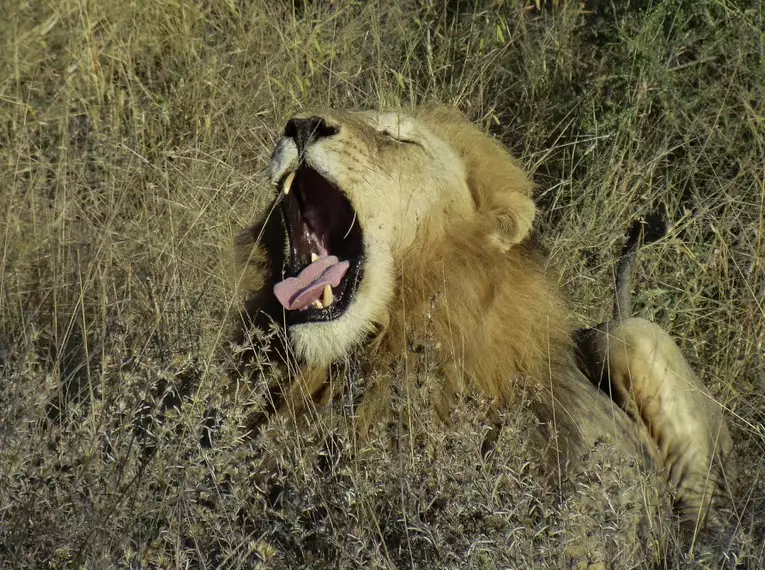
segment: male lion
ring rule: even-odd
[[[427,108],[411,114],[328,110],[302,113],[290,120],[270,159],[270,179],[277,196],[264,218],[237,238],[242,289],[249,295],[240,342],[251,328],[275,323],[287,332],[294,358],[282,353],[283,363],[297,361],[299,369],[288,368],[289,385],[273,388],[273,409],[289,412],[298,421],[347,390],[358,390],[356,417],[361,432],[386,415],[395,390],[401,390],[400,379],[427,377],[433,409],[442,416],[461,393],[489,398],[495,409],[512,407],[521,393],[530,394],[538,423],[529,428],[550,435],[558,455],[570,467],[600,440],[638,458],[646,456],[667,476],[687,525],[694,528],[706,518],[717,482],[712,460],[730,451],[730,440],[722,414],[668,335],[657,326],[621,311],[614,320],[576,335],[561,294],[530,234],[536,211],[531,182],[517,161],[500,145],[451,109]],[[423,350],[429,354],[421,376],[407,375],[407,358]],[[636,244],[634,237],[620,272],[627,275]],[[359,390],[353,370],[360,370],[365,384]],[[622,278],[620,289],[625,299],[626,284]]]

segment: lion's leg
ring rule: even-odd
[[[616,320],[578,333],[580,364],[594,381],[637,421],[644,422],[656,443],[670,483],[675,492],[678,510],[685,524],[696,528],[709,513],[718,479],[715,461],[722,461],[731,451],[732,443],[721,409],[692,370],[674,340],[660,327],[644,319],[632,318],[620,321]],[[717,524],[712,512],[708,523]]]

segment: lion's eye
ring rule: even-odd
[[[417,141],[410,139],[405,138],[400,135],[395,135],[387,130],[383,130],[379,132],[384,136],[396,142],[404,144],[411,144],[421,146]]]

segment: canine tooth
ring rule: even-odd
[[[289,174],[285,180],[283,187],[283,191],[284,195],[288,195],[291,189],[291,186],[294,180],[295,176],[295,172],[294,171]]]
[[[319,256],[315,253],[312,252],[311,255],[311,261],[312,263],[318,260],[319,258]]]
[[[332,288],[330,284],[326,284],[324,288],[322,302],[323,300],[323,306],[326,307],[330,306],[334,300],[333,295]]]

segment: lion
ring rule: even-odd
[[[269,177],[275,196],[262,218],[236,238],[236,254],[241,289],[247,299],[236,341],[242,343],[257,329],[275,328],[289,338],[285,348],[277,351],[286,379],[269,391],[272,412],[305,421],[339,395],[352,390],[359,432],[387,418],[396,393],[412,387],[406,370],[412,354],[427,352],[420,360],[434,413],[444,418],[457,398],[473,395],[490,401],[490,409],[511,410],[522,394],[530,394],[536,423],[528,428],[552,443],[559,464],[575,470],[578,459],[603,440],[665,474],[686,527],[696,530],[706,522],[717,525],[714,513],[720,480],[714,463],[723,464],[732,446],[723,414],[668,334],[650,321],[630,316],[628,278],[638,241],[633,234],[620,264],[617,309],[613,320],[578,332],[532,228],[536,213],[533,183],[520,164],[502,145],[449,107],[425,107],[410,113],[333,110],[304,111],[289,120],[270,158]]]

